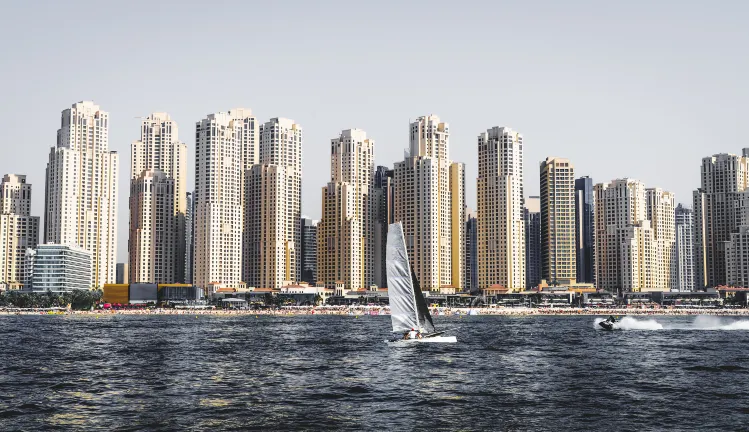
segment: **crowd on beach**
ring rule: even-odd
[[[40,309],[28,309],[10,308],[0,309],[0,315],[95,315],[100,316],[123,315],[192,315],[239,316],[244,315],[267,316],[324,315],[342,315],[355,316],[390,315],[390,309],[386,306],[292,306],[276,308],[249,309],[187,308],[136,308],[112,309],[96,309],[84,311],[69,310],[60,308]],[[749,316],[749,309],[729,308],[623,308],[530,308],[526,307],[472,308],[444,307],[446,308],[431,308],[431,315],[437,316],[496,315],[509,316],[529,316],[540,315],[569,316],[584,315],[588,316],[609,315],[632,315],[641,316],[664,315],[709,315],[732,316]]]

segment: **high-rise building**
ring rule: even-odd
[[[331,140],[331,172],[330,181],[322,190],[322,217],[318,226],[318,278],[329,288],[333,288],[342,283],[346,290],[356,290],[368,287],[374,283],[374,190],[374,141],[368,138],[363,130],[349,129],[341,132],[339,136]]]
[[[550,284],[567,284],[576,282],[575,214],[574,167],[568,159],[550,157],[540,163],[540,196],[541,218],[541,277]]]
[[[694,245],[695,286],[699,289],[727,284],[726,248],[727,242],[731,240],[731,234],[739,231],[739,218],[736,213],[736,202],[740,199],[739,195],[746,190],[749,183],[749,148],[744,148],[741,156],[730,154],[717,154],[702,159],[700,188],[694,192],[693,198],[694,222]]]
[[[301,235],[302,239],[301,244],[302,269],[301,276],[301,281],[311,284],[317,284],[317,237],[318,221],[305,217],[301,217]]]
[[[465,223],[465,261],[466,265],[464,291],[474,293],[478,291],[478,279],[477,234],[477,218],[474,212],[467,209]]]
[[[526,277],[525,287],[528,289],[538,287],[541,281],[541,226],[540,197],[536,196],[530,196],[525,199],[525,204],[523,210],[524,219],[525,241]]]
[[[478,157],[479,161],[478,190],[478,233],[479,289],[499,284],[510,290],[522,290],[526,284],[525,226],[523,215],[524,198],[523,185],[523,136],[507,127],[494,127],[478,136]]]
[[[606,184],[596,184],[594,188],[595,198],[595,222],[596,282],[598,287],[614,292],[629,291],[669,291],[673,285],[675,267],[672,261],[675,242],[674,221],[674,194],[657,189],[647,189],[640,181],[629,179],[619,179]]]
[[[44,243],[79,246],[92,254],[91,270],[91,285],[100,287],[115,280],[115,258],[117,239],[117,184],[119,161],[117,153],[108,150],[109,115],[92,102],[78,102],[62,112],[61,126],[57,134],[57,146],[51,149],[46,172],[46,188],[44,230]]]
[[[175,180],[159,170],[147,169],[130,181],[130,202],[129,269],[129,281],[133,283],[155,283],[160,284],[173,283],[184,280],[176,274],[179,269],[184,269],[184,255],[179,256],[180,251],[184,251],[184,232],[179,232],[178,223],[184,224],[184,212],[180,217],[181,221],[174,215]]]
[[[576,249],[577,281],[583,283],[595,283],[595,275],[594,220],[594,204],[593,183],[590,177],[585,176],[575,180],[575,235]]]
[[[229,111],[211,114],[196,124],[196,152],[194,206],[194,229],[193,283],[207,290],[209,284],[228,287],[238,287],[241,281],[243,258],[242,248],[243,224],[243,177],[246,167],[256,154],[256,125],[255,118],[248,109],[234,109]]]
[[[412,267],[422,289],[435,291],[448,286],[461,290],[464,280],[465,262],[464,239],[465,183],[464,164],[452,162],[449,158],[449,126],[434,115],[420,117],[410,125],[410,148],[404,161],[396,163],[394,169],[395,198],[394,205],[395,221],[402,221],[406,245]]]
[[[246,172],[245,179],[245,203],[243,269],[244,280],[251,286],[269,288],[278,288],[289,282],[299,281],[301,274],[301,248],[297,247],[301,241],[301,229],[302,127],[292,120],[281,118],[274,118],[260,126],[259,138],[259,161]]]
[[[193,284],[193,265],[194,243],[193,239],[194,225],[194,193],[188,192],[186,194],[185,232],[185,261],[184,266],[185,270],[184,275],[184,282],[187,284]]]
[[[374,219],[374,256],[373,260],[374,264],[374,284],[380,287],[387,287],[386,264],[386,247],[388,226],[395,222],[394,207],[395,194],[394,181],[394,171],[384,166],[378,166],[375,171],[374,179],[374,188],[373,193],[375,202],[374,207],[375,214]]]
[[[129,284],[129,274],[128,263],[116,263],[116,273],[115,284]]]
[[[91,266],[92,257],[90,252],[77,246],[54,244],[43,244],[34,249],[27,249],[26,254],[26,287],[35,292],[62,292],[74,290],[87,290],[91,288],[91,279],[92,275]]]
[[[39,217],[30,216],[31,190],[31,184],[27,183],[25,175],[6,174],[0,184],[0,282],[11,289],[20,289],[25,281],[26,253],[27,248],[36,248],[39,240]]]
[[[185,282],[185,214],[187,210],[186,193],[187,147],[178,138],[178,125],[165,113],[153,113],[141,121],[140,140],[131,143],[130,213],[129,256],[129,281],[136,283],[166,283]]]
[[[676,207],[675,214],[675,225],[676,257],[673,259],[677,266],[676,275],[676,288],[680,291],[691,291],[695,290],[694,281],[693,248],[693,213],[691,209],[680,204]]]

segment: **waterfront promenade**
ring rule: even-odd
[[[283,307],[279,309],[212,309],[208,308],[196,309],[174,309],[170,308],[132,309],[77,311],[9,308],[0,310],[0,315],[65,315],[88,316],[137,315],[168,315],[223,316],[253,316],[340,315],[356,317],[371,315],[389,315],[389,307],[363,306],[320,306],[316,307]],[[694,316],[701,315],[724,316],[749,316],[749,309],[743,308],[596,308],[531,308],[516,307],[512,308],[431,308],[432,316],[540,316],[605,316],[612,315],[625,316]]]

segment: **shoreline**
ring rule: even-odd
[[[136,315],[141,316],[190,315],[201,316],[299,316],[327,315],[350,316],[367,316],[390,315],[389,309],[370,306],[366,307],[298,307],[277,309],[255,310],[207,309],[130,309],[85,311],[47,310],[38,309],[34,310],[0,310],[0,316],[35,315],[90,316]],[[723,316],[749,316],[749,309],[707,308],[688,308],[672,309],[666,308],[650,309],[628,308],[605,308],[595,309],[573,308],[441,308],[429,310],[433,316],[539,316],[606,316],[610,315],[627,316],[695,316],[700,315]]]

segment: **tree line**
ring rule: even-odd
[[[102,290],[96,289],[94,290],[72,290],[68,292],[52,293],[54,292],[33,292],[13,290],[7,291],[0,296],[0,307],[13,308],[54,308],[52,307],[67,308],[69,305],[72,310],[86,310],[90,309],[102,299]]]

